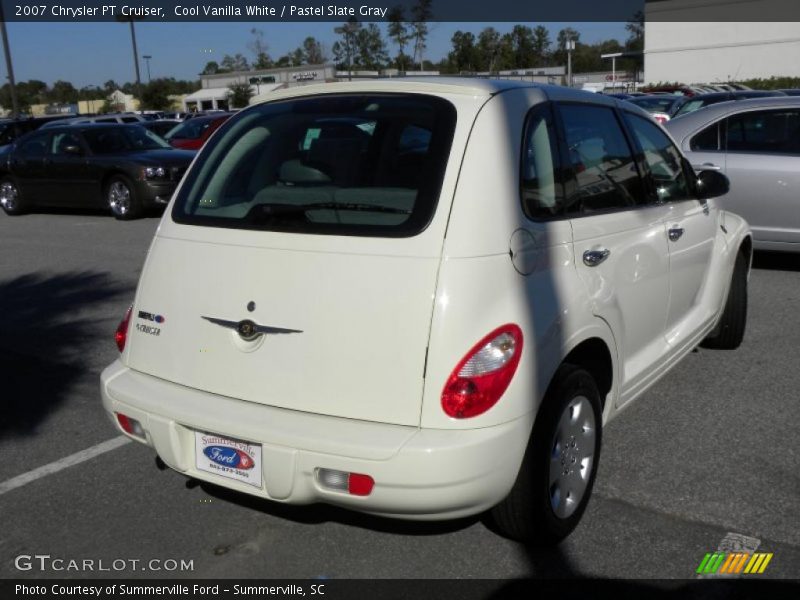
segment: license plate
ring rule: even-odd
[[[262,445],[241,440],[224,437],[216,434],[201,432],[195,432],[195,457],[197,469],[248,484],[258,488],[262,488]]]

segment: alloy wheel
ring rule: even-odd
[[[590,400],[583,396],[577,396],[568,403],[559,420],[552,443],[549,467],[549,495],[552,510],[557,517],[565,519],[571,516],[580,504],[591,478],[594,462],[596,423]]]

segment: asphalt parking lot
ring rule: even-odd
[[[744,344],[738,351],[697,350],[607,427],[594,496],[579,528],[557,549],[528,548],[499,537],[479,518],[432,525],[377,519],[323,506],[285,507],[193,483],[171,471],[158,471],[151,450],[137,444],[114,441],[118,436],[101,409],[98,374],[117,354],[112,333],[131,300],[150,239],[158,224],[156,217],[123,224],[95,212],[0,217],[0,523],[0,578],[87,577],[444,578],[693,578],[703,556],[736,539],[774,555],[762,577],[800,579],[800,442],[798,438],[800,374],[797,345],[800,334],[800,256],[758,253],[750,282],[750,316]],[[124,569],[98,572],[19,569],[19,555],[48,555],[66,560],[127,561]],[[141,565],[153,559],[192,562],[192,571],[151,570]],[[88,450],[81,461],[63,459]]]

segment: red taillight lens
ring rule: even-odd
[[[474,346],[457,365],[451,374],[442,393],[442,408],[447,415],[456,418],[467,418],[479,415],[490,409],[501,397],[509,385],[519,363],[523,345],[522,331],[517,325],[508,324],[495,329]]]
[[[131,435],[144,439],[146,438],[144,431],[140,422],[137,420],[120,413],[115,413],[118,423],[125,432]]]
[[[370,494],[374,486],[374,479],[368,475],[351,473],[349,477],[348,486],[348,491],[350,495],[365,496]]]
[[[132,313],[132,307],[129,307],[126,312],[124,317],[118,326],[115,335],[115,340],[120,353],[124,350],[130,318]]]

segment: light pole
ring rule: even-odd
[[[572,67],[572,63],[571,59],[572,53],[575,49],[575,41],[570,39],[565,41],[565,48],[567,52],[568,61],[567,72],[567,79],[568,87],[573,87]]]
[[[151,81],[150,64],[150,59],[152,59],[152,55],[143,55],[142,57],[146,62],[147,71],[148,77],[148,83],[152,82]]]
[[[6,63],[12,104],[12,118],[16,118],[19,117],[19,109],[12,63],[6,29],[5,20],[1,2],[0,4],[0,32],[2,35],[2,39]]]

